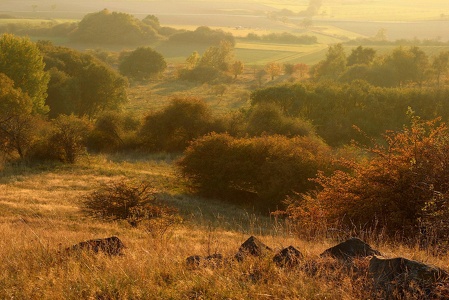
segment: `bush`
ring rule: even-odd
[[[352,160],[348,161],[344,160],[340,162],[347,169],[337,171],[330,175],[320,174],[315,180],[321,188],[315,195],[302,195],[291,203],[287,211],[292,218],[317,219],[331,223],[342,223],[343,226],[361,229],[380,227],[392,236],[398,234],[409,236],[418,236],[420,227],[424,224],[429,229],[438,225],[447,224],[445,217],[448,211],[446,204],[441,206],[441,198],[446,203],[449,193],[449,131],[447,125],[436,120],[426,122],[414,117],[412,125],[398,132],[386,132],[384,144],[377,144],[374,148],[364,149],[372,156],[366,161]]]
[[[278,134],[290,137],[297,136],[307,136],[314,135],[315,131],[311,123],[299,118],[285,116],[281,108],[273,103],[268,103],[254,106],[250,112],[248,118],[247,133],[253,136],[259,136],[265,134],[271,135]]]
[[[90,150],[98,151],[111,152],[118,151],[124,149],[136,149],[138,145],[136,134],[140,124],[139,120],[137,120],[130,115],[126,115],[116,112],[109,111],[104,113],[99,116],[95,123],[94,128],[89,135],[87,143]]]
[[[91,129],[91,124],[84,118],[79,118],[73,115],[68,116],[66,115],[60,115],[59,117],[52,121],[53,128],[53,132],[50,138],[50,144],[55,154],[62,162],[74,163],[80,154],[86,151],[86,143],[88,135]]]
[[[257,205],[273,208],[281,204],[281,200],[294,191],[304,192],[315,186],[307,179],[315,176],[318,170],[328,168],[329,158],[329,148],[319,139],[315,137],[301,137],[289,138],[282,136],[268,136],[253,138],[234,138],[226,134],[219,134],[213,133],[196,140],[188,147],[178,165],[182,175],[187,179],[193,189],[200,193],[225,199],[237,192],[256,194],[260,201]]]
[[[145,119],[139,134],[147,150],[154,151],[165,151],[172,152],[183,151],[192,140],[212,131],[213,120],[208,106],[202,100],[195,98],[174,98],[167,107],[162,110],[149,115]]]
[[[171,226],[180,221],[180,219],[177,215],[177,209],[166,207],[156,204],[156,190],[147,182],[134,183],[127,181],[120,180],[120,181],[113,182],[108,185],[85,196],[83,204],[86,211],[89,215],[106,220],[126,220],[131,226],[137,226],[144,223],[144,229],[153,234],[158,234],[162,235]]]
[[[135,50],[131,52],[123,52],[120,56],[120,60],[119,69],[121,74],[128,77],[137,79],[139,80],[146,79],[152,76],[159,74],[165,70],[167,66],[166,62],[163,56],[159,53],[152,49],[148,47],[140,47]]]

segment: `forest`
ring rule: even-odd
[[[447,201],[449,194],[449,42],[438,40],[386,40],[381,31],[375,36],[328,43],[314,60],[279,60],[274,56],[248,63],[241,54],[242,44],[260,47],[323,47],[322,38],[304,29],[300,34],[283,31],[264,33],[251,32],[238,36],[228,31],[203,25],[188,29],[163,25],[155,14],[140,19],[128,13],[105,9],[87,14],[78,21],[27,23],[0,23],[0,196],[0,231],[15,243],[2,242],[1,256],[9,260],[0,281],[5,288],[0,298],[167,299],[261,299],[267,296],[296,299],[426,299],[443,299],[447,282],[430,291],[412,286],[398,292],[370,290],[365,293],[365,280],[353,274],[339,287],[340,274],[347,265],[339,265],[338,272],[327,274],[327,262],[320,261],[313,276],[308,266],[291,271],[307,277],[301,283],[290,281],[287,271],[277,271],[270,259],[196,273],[190,282],[183,265],[175,262],[165,272],[161,266],[171,259],[165,250],[183,260],[191,250],[210,255],[229,250],[247,235],[258,234],[281,246],[293,242],[312,249],[312,256],[335,242],[357,235],[395,255],[397,247],[406,255],[447,268],[449,216]],[[85,257],[87,264],[78,264],[80,257],[61,258],[61,246],[79,239],[88,239],[100,233],[126,236],[132,249],[130,264],[119,262],[124,277],[109,258]],[[313,1],[301,12],[281,11],[272,18],[316,16],[321,8],[320,1]],[[153,270],[151,274],[138,261],[145,251],[157,256],[145,261]],[[108,270],[106,277],[98,276],[92,281],[81,278],[87,274],[96,274],[103,269]],[[239,289],[222,278],[241,278]],[[50,280],[55,287],[53,293],[38,280]],[[307,280],[315,281],[311,288],[300,291],[297,285],[307,286]],[[24,259],[37,266],[26,267],[20,263]],[[16,289],[31,283],[38,288]],[[143,246],[149,241],[155,244],[151,250]],[[289,288],[286,292],[278,289],[284,282]],[[48,273],[38,270],[37,265],[45,265]],[[131,267],[139,270],[133,279]],[[57,229],[54,237],[49,226]]]

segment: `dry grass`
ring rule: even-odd
[[[367,291],[366,262],[361,262],[361,272],[355,273],[331,260],[319,259],[319,254],[336,242],[331,240],[307,241],[296,238],[282,222],[261,216],[253,212],[215,201],[185,196],[183,187],[176,178],[172,165],[172,157],[164,155],[155,155],[148,157],[101,156],[85,158],[74,166],[8,167],[3,168],[0,184],[0,287],[0,299],[359,299],[369,299],[371,294]],[[159,236],[150,234],[121,222],[108,223],[88,218],[80,211],[80,197],[104,183],[125,177],[129,179],[150,180],[162,194],[163,201],[179,208],[184,219],[184,223]],[[250,235],[256,235],[265,243],[277,251],[292,244],[304,254],[307,263],[293,269],[278,269],[269,256],[261,259],[250,259],[240,264],[232,261],[219,268],[208,267],[192,269],[185,265],[185,258],[195,254],[205,256],[215,253],[220,253],[231,259],[241,245]],[[68,256],[65,248],[83,240],[118,235],[127,246],[124,256],[111,258],[103,255],[93,255],[85,253],[79,256]],[[436,258],[414,248],[379,243],[374,245],[389,256],[400,255],[449,268],[447,257]]]

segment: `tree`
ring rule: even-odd
[[[421,84],[426,78],[428,74],[429,63],[427,55],[422,50],[417,47],[413,47],[406,49],[402,47],[397,47],[399,48],[394,49],[392,53],[386,57],[385,62],[385,67],[390,68],[393,73],[393,85],[399,85],[402,83],[412,82]]]
[[[265,68],[265,72],[266,71],[269,76],[270,74],[271,80],[274,80],[275,77],[281,75],[282,73],[282,68],[281,64],[273,62],[267,64]]]
[[[196,51],[194,51],[188,58],[187,56],[186,62],[188,66],[189,69],[192,69],[196,67],[200,59],[200,56],[198,52]]]
[[[55,46],[49,42],[39,42],[38,45],[44,57],[47,69],[51,75],[46,103],[50,108],[50,117],[54,118],[61,114],[82,116],[85,115],[92,118],[99,113],[105,110],[118,110],[127,100],[126,88],[128,84],[127,80],[116,71],[101,61],[90,55],[86,54],[64,47]]]
[[[66,115],[60,115],[52,122],[54,129],[54,131],[50,139],[52,147],[62,162],[74,163],[80,154],[82,154],[85,150],[87,138],[91,127],[89,122],[85,119],[77,117],[73,115],[68,116]]]
[[[212,131],[211,127],[213,122],[209,107],[202,100],[195,98],[175,98],[170,101],[169,105],[161,110],[146,116],[140,131],[139,135],[147,149],[151,151],[170,151],[168,152],[182,151],[186,148],[190,141]]]
[[[377,51],[372,48],[364,48],[361,46],[356,47],[358,48],[353,49],[347,59],[347,65],[350,66],[358,64],[362,64],[369,65],[373,62],[374,59]]]
[[[123,75],[140,80],[145,79],[162,72],[166,69],[167,65],[165,60],[163,56],[159,53],[149,47],[140,47],[135,50],[131,52],[124,52],[121,54],[119,68],[120,71]]]
[[[144,23],[130,14],[114,12],[105,9],[99,12],[88,14],[79,22],[77,30],[71,35],[72,39],[78,42],[92,43],[119,44],[141,44],[154,41],[158,39],[158,35],[155,29],[151,26]]]
[[[336,80],[346,69],[346,63],[347,61],[345,52],[342,44],[337,44],[329,46],[327,54],[325,59],[317,64],[314,68],[314,79],[325,79]]]
[[[14,87],[14,82],[4,74],[0,73],[0,151],[8,154],[17,153],[20,158],[24,158],[28,149],[30,148],[35,138],[35,130],[36,126],[35,119],[31,114],[33,110],[33,101],[27,94]]]
[[[439,88],[440,84],[441,77],[447,75],[449,68],[449,51],[444,51],[446,52],[441,52],[435,57],[434,58],[432,64],[433,70],[435,74],[437,82],[437,85]]]
[[[0,38],[0,73],[4,73],[13,81],[16,88],[19,88],[31,98],[33,103],[33,113],[47,113],[49,108],[45,106],[46,93],[49,80],[49,74],[44,70],[45,66],[43,58],[37,46],[27,38],[17,37],[11,34],[3,34]]]
[[[233,52],[234,49],[232,44],[227,41],[221,41],[218,46],[212,46],[207,49],[203,54],[199,62],[199,66],[205,66],[212,67],[218,70],[223,71],[227,71],[233,58],[234,53]]]
[[[235,79],[236,79],[238,75],[242,74],[244,69],[244,66],[243,62],[238,60],[233,63],[231,67],[232,74],[233,74]]]
[[[290,63],[285,63],[284,66],[284,70],[286,74],[290,75],[290,76],[294,74],[296,70],[295,65]]]
[[[309,71],[309,67],[308,65],[303,63],[300,63],[295,65],[295,69],[299,72],[300,78],[304,78],[308,73]]]

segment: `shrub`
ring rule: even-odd
[[[447,125],[436,120],[430,121],[423,121],[417,118],[413,118],[412,125],[398,132],[388,132],[384,135],[385,140],[383,144],[379,143],[372,148],[363,149],[372,156],[366,161],[352,160],[339,162],[347,168],[337,171],[330,175],[320,174],[315,180],[321,188],[315,195],[303,195],[291,202],[287,211],[292,218],[319,219],[361,229],[372,228],[378,226],[385,229],[391,235],[399,234],[409,236],[419,233],[419,228],[423,223],[430,228],[446,222],[445,218],[448,210],[446,204],[441,206],[442,200],[445,204],[449,191],[449,133]]]
[[[177,214],[177,210],[173,208],[163,206],[156,203],[156,190],[147,182],[136,183],[120,180],[109,184],[98,190],[92,192],[84,197],[84,208],[89,215],[106,220],[126,220],[131,226],[137,226],[144,223],[144,229],[153,234],[163,234],[171,226],[180,221],[180,217]]]
[[[79,155],[86,151],[85,148],[88,135],[91,127],[89,122],[84,118],[80,118],[73,115],[68,116],[66,115],[61,115],[52,122],[53,128],[53,132],[50,138],[50,143],[51,147],[50,151],[54,151],[55,155],[63,162],[74,163]]]
[[[203,100],[195,98],[173,98],[169,105],[160,111],[154,113],[147,116],[144,121],[139,135],[147,149],[153,151],[166,151],[170,152],[183,151],[187,146],[190,141],[207,133],[212,131],[211,127],[213,123],[210,110]]]
[[[178,164],[181,173],[188,181],[193,189],[201,193],[225,199],[236,192],[249,193],[255,194],[259,198],[261,206],[273,208],[281,204],[281,200],[294,191],[305,192],[315,185],[307,179],[316,175],[318,169],[328,168],[329,156],[329,148],[319,139],[315,137],[301,137],[289,138],[282,136],[268,136],[252,138],[234,138],[226,134],[219,134],[213,133],[195,140],[188,148]]]
[[[306,136],[315,134],[315,130],[310,122],[297,118],[285,116],[281,108],[275,104],[269,103],[265,104],[260,104],[253,107],[249,114],[247,124],[247,133],[253,136],[259,136],[263,134],[278,134],[291,137],[294,136]]]
[[[122,75],[134,78],[139,80],[146,79],[152,76],[159,74],[165,70],[167,66],[166,62],[163,56],[159,53],[149,47],[140,47],[135,50],[131,52],[122,52],[120,56],[120,60],[119,69]]]

